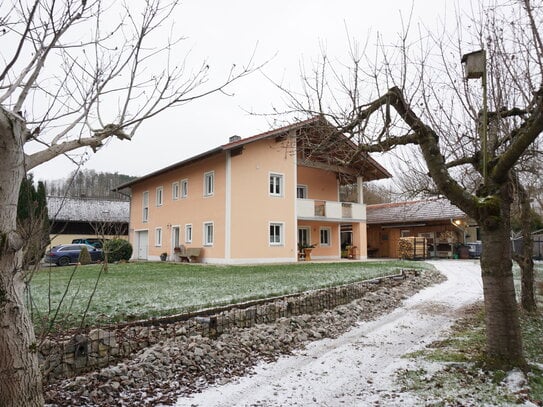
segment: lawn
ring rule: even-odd
[[[479,405],[524,405],[527,398],[541,402],[543,398],[543,288],[538,288],[536,298],[539,310],[532,314],[521,311],[520,316],[524,353],[531,370],[528,375],[529,393],[512,394],[502,381],[507,373],[501,370],[493,370],[489,368],[485,355],[486,342],[483,304],[481,303],[466,311],[466,315],[458,320],[451,329],[449,337],[433,342],[420,351],[405,356],[409,358],[441,363],[443,368],[437,369],[433,368],[431,373],[424,368],[412,369],[403,369],[398,372],[398,383],[406,389],[419,393],[424,396],[441,400],[433,405],[472,405],[475,397]],[[543,263],[538,261],[535,266],[537,280],[540,285],[543,281]],[[520,296],[520,269],[515,265],[513,269],[518,292]]]
[[[96,325],[169,315],[216,306],[334,286],[398,273],[401,268],[427,268],[432,266],[422,263],[393,261],[382,262],[302,263],[283,265],[233,266],[218,266],[195,264],[153,263],[132,263],[109,265],[108,272],[101,272],[102,266],[98,265],[71,267],[55,267],[45,268],[35,274],[31,281],[31,293],[33,318],[38,332],[43,331],[43,327],[53,320],[55,329],[78,327],[88,305],[85,325]],[[58,317],[54,317],[58,308]]]

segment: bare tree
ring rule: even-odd
[[[525,311],[531,312],[535,312],[537,308],[537,304],[535,296],[535,277],[533,255],[532,222],[532,212],[529,200],[529,196],[527,191],[517,178],[514,183],[518,202],[521,227],[522,247],[520,251],[513,253],[513,258],[517,263],[521,270],[521,293],[520,304]]]
[[[16,219],[17,199],[21,180],[29,170],[53,158],[85,146],[97,151],[111,137],[129,141],[144,120],[149,119],[168,109],[225,89],[227,85],[249,73],[252,66],[233,68],[220,82],[212,83],[208,75],[209,67],[205,62],[193,71],[186,61],[187,53],[178,53],[181,38],[172,34],[174,26],[167,27],[178,0],[148,0],[141,2],[107,2],[99,0],[66,1],[42,0],[8,0],[0,3],[0,46],[2,50],[0,73],[0,386],[0,406],[36,406],[44,404],[33,327],[23,300],[25,272],[22,268],[23,239],[17,231]]]
[[[542,152],[539,143],[535,142],[523,156],[513,172],[513,183],[515,194],[515,201],[512,208],[513,216],[513,234],[520,235],[522,244],[513,251],[513,259],[521,269],[521,281],[520,302],[522,309],[528,312],[536,312],[537,306],[535,284],[536,273],[534,269],[534,241],[531,234],[541,227],[541,217],[532,205],[532,201],[537,207],[537,198],[541,193],[541,165],[540,161]]]
[[[310,72],[302,72],[303,88],[299,93],[280,86],[293,103],[287,113],[298,116],[319,115],[323,118],[323,137],[312,139],[313,143],[305,154],[333,165],[340,162],[344,165],[359,159],[361,153],[384,152],[416,146],[417,155],[414,160],[423,164],[418,172],[426,177],[426,189],[442,194],[480,225],[483,248],[481,262],[485,306],[488,361],[498,367],[525,366],[512,270],[510,214],[513,197],[513,181],[515,168],[543,131],[543,43],[540,32],[543,22],[543,8],[524,1],[498,3],[486,8],[479,2],[469,16],[457,13],[458,34],[472,31],[472,36],[466,39],[420,29],[418,39],[411,38],[409,21],[399,43],[392,46],[382,44],[375,53],[360,52],[355,43],[351,43],[350,64],[333,64],[327,56]],[[486,95],[477,83],[462,80],[461,58],[475,49],[486,57],[478,75],[484,75]],[[349,139],[343,149],[340,145],[338,134],[346,135]],[[469,174],[470,192],[466,183],[465,174]],[[299,142],[309,145],[302,137]]]

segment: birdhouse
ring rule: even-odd
[[[461,61],[464,66],[465,78],[467,79],[482,78],[485,71],[486,59],[486,55],[484,50],[479,50],[463,55]]]

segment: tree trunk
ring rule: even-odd
[[[487,346],[487,352],[488,362],[497,368],[507,369],[513,367],[525,367],[519,319],[512,270],[509,218],[510,204],[507,199],[500,199],[500,215],[498,220],[493,214],[483,221],[481,225],[482,249],[481,262],[485,309]]]
[[[0,108],[0,407],[40,406],[44,404],[42,392],[41,376],[38,364],[37,350],[33,326],[24,302],[24,273],[21,267],[23,254],[22,249],[23,242],[16,230],[16,217],[18,196],[21,182],[25,173],[23,147],[26,130],[24,121]]]
[[[520,183],[517,187],[520,207],[520,215],[522,227],[522,239],[523,237],[522,253],[515,254],[514,259],[518,264],[521,270],[521,308],[528,312],[535,312],[537,309],[537,304],[535,296],[535,281],[533,255],[532,222],[530,201],[528,193]]]
[[[535,282],[534,263],[532,258],[524,256],[523,261],[519,265],[521,269],[521,305],[522,309],[528,312],[537,312],[537,305],[535,297]]]

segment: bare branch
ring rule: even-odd
[[[6,65],[4,69],[0,75],[0,84],[4,80],[7,74],[16,62],[18,59],[24,44],[26,40],[30,30],[34,17],[34,15],[39,4],[39,0],[35,0],[34,4],[33,4],[27,20],[25,28],[21,36],[15,52],[11,60]]]
[[[114,136],[121,140],[129,140],[130,136],[125,133],[119,125],[109,124],[102,129],[94,130],[94,136],[71,140],[56,144],[36,153],[27,155],[25,160],[27,172],[28,171],[41,164],[50,160],[55,157],[60,155],[82,147],[91,147],[96,152],[99,148],[103,146],[103,141],[108,138]]]

